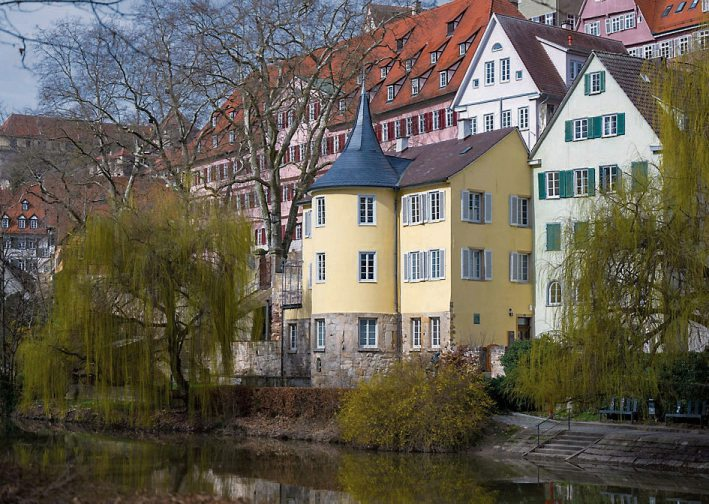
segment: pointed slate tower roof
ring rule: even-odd
[[[382,151],[373,128],[369,105],[368,95],[363,85],[358,111],[353,129],[343,151],[327,173],[318,178],[310,187],[311,192],[327,188],[350,187],[379,187],[396,188],[399,175]]]

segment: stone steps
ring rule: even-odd
[[[527,454],[528,458],[539,459],[567,459],[589,447],[596,443],[602,436],[599,434],[568,431],[563,431]]]

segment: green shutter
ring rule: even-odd
[[[543,173],[538,173],[539,199],[542,200],[546,199],[546,187],[545,180],[546,180],[544,171]]]
[[[588,168],[588,195],[592,196],[595,195],[595,168]]]
[[[565,122],[565,142],[569,142],[573,141],[573,122],[572,120],[568,120],[566,121]]]
[[[621,113],[617,114],[617,135],[624,135],[625,133],[625,113]]]
[[[566,193],[566,171],[560,171],[559,174],[559,197],[564,198],[568,197]]]
[[[602,116],[596,116],[589,119],[589,138],[598,138],[602,136]]]
[[[589,95],[590,93],[590,74],[585,74],[584,77],[584,93],[585,95]]]
[[[547,224],[546,227],[547,236],[546,237],[546,247],[547,251],[556,251],[561,250],[561,224],[557,223]]]
[[[573,177],[574,179],[573,170],[569,170],[565,171],[560,171],[560,197],[565,198],[569,198],[574,196]]]
[[[574,242],[577,248],[583,248],[589,237],[588,234],[589,227],[588,222],[579,221],[574,223],[573,228],[574,232],[573,239],[574,237]]]
[[[645,186],[647,182],[648,170],[648,164],[646,160],[641,162],[631,162],[632,188],[633,191],[637,190]]]
[[[605,71],[601,71],[600,74],[600,92],[604,92],[605,90]]]

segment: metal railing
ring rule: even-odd
[[[553,414],[543,420],[536,425],[537,431],[537,441],[536,448],[539,448],[541,445],[541,434],[548,432],[556,426],[561,424],[560,420],[555,419]],[[567,426],[566,430],[571,430],[571,413],[569,410],[567,418]],[[548,428],[542,431],[541,426],[547,423],[552,423],[553,421],[554,425],[552,425]]]

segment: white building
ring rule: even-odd
[[[612,191],[621,184],[632,184],[637,177],[657,174],[660,149],[657,126],[654,122],[654,101],[650,79],[642,70],[644,61],[632,56],[594,52],[581,71],[583,77],[576,80],[530,155],[530,164],[533,169],[533,190],[535,291],[534,336],[557,330],[565,286],[560,282],[558,269],[563,257],[564,238],[573,232],[575,223],[584,221],[584,206],[601,191]]]
[[[594,50],[625,54],[625,48],[620,42],[511,17],[495,14],[491,18],[451,107],[458,113],[459,136],[508,127],[518,127],[529,148],[535,144],[589,55]]]

